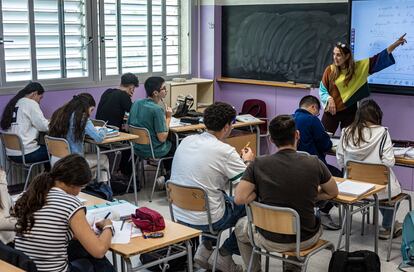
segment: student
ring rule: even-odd
[[[135,88],[139,86],[139,82],[137,76],[131,73],[122,74],[120,88],[111,88],[105,91],[101,97],[97,110],[96,119],[107,121],[108,126],[109,125],[115,126],[121,129],[124,122],[125,113],[129,112],[132,105],[131,99],[134,93]],[[132,172],[131,164],[128,162],[131,155],[130,150],[124,150],[122,153],[121,159],[118,170],[121,177],[127,179]]]
[[[10,215],[13,206],[13,202],[8,192],[6,174],[0,167],[0,241],[7,245],[8,244],[12,244],[14,240],[15,234],[14,230],[15,230],[16,219]]]
[[[353,160],[371,163],[383,164],[389,167],[394,166],[395,160],[391,138],[387,129],[381,125],[383,113],[377,103],[373,100],[364,100],[360,105],[356,113],[354,122],[347,128],[342,130],[340,141],[337,148],[337,160],[339,166],[344,167],[348,160]],[[383,217],[382,224],[379,235],[379,239],[388,239],[391,235],[390,231],[391,229],[393,210],[383,209],[379,208]],[[401,193],[401,187],[392,169],[390,173],[391,195],[393,197]],[[401,236],[402,227],[401,223],[396,222],[393,237]],[[388,189],[378,194],[379,200],[388,199]]]
[[[399,46],[407,42],[404,35],[387,48],[382,51],[371,58],[367,58],[359,61],[354,61],[351,49],[348,45],[341,43],[336,44],[333,50],[333,63],[326,68],[321,81],[319,91],[319,95],[324,106],[325,110],[322,118],[322,122],[326,130],[334,134],[338,127],[343,128],[347,127],[353,122],[357,106],[357,102],[369,95],[369,91],[367,81],[368,76],[372,74],[380,71],[394,64],[395,62],[392,52]]]
[[[234,227],[238,219],[246,215],[244,206],[234,205],[233,198],[223,193],[230,181],[234,182],[239,180],[249,162],[255,158],[250,148],[243,150],[241,159],[235,148],[224,142],[232,130],[232,124],[235,120],[236,112],[232,106],[221,102],[217,102],[204,110],[204,123],[208,131],[206,132],[185,137],[175,151],[172,167],[171,180],[176,183],[187,186],[201,187],[207,191],[209,204],[212,217],[213,229],[218,231]],[[221,271],[242,271],[241,267],[235,264],[232,258],[232,254],[239,254],[235,235],[233,231],[229,238],[225,240],[219,251],[216,268]],[[185,224],[197,229],[205,231],[209,230],[206,212],[195,212],[181,209],[173,206],[176,219]],[[195,262],[205,269],[212,268],[213,255],[212,240],[203,236],[203,241],[197,250],[194,257]]]
[[[113,228],[111,220],[105,219],[95,224],[102,232],[97,236],[91,228],[86,218],[86,209],[76,196],[91,180],[91,172],[85,159],[77,154],[72,154],[56,162],[50,173],[43,173],[37,176],[30,184],[27,191],[16,201],[15,210],[17,221],[16,229],[15,248],[22,251],[34,261],[39,272],[46,271],[74,271],[72,267],[79,267],[78,261],[68,262],[68,258],[73,259],[67,254],[69,242],[73,239],[77,239],[86,251],[92,256],[100,260],[90,258],[81,262],[91,265],[96,262],[105,263],[110,272],[114,270],[107,260],[103,259],[111,244],[111,239],[113,235]],[[85,267],[81,271],[90,271]]]
[[[309,248],[317,242],[322,234],[322,230],[319,219],[315,215],[314,210],[316,201],[332,199],[338,195],[338,189],[336,183],[325,164],[316,157],[296,151],[300,133],[296,130],[294,119],[289,115],[281,115],[274,118],[269,125],[269,130],[272,142],[278,147],[278,152],[271,155],[259,157],[248,166],[235,192],[235,203],[240,206],[256,200],[263,204],[292,208],[299,214],[301,225],[301,249]],[[285,252],[294,250],[296,246],[296,235],[275,234],[260,229],[254,235],[258,245],[269,251]],[[248,235],[248,222],[246,216],[238,221],[235,231],[241,255],[246,266],[249,262],[252,250]],[[260,271],[260,255],[255,255],[251,272]],[[297,266],[286,263],[286,271],[300,271]]]
[[[168,139],[169,127],[173,110],[169,107],[164,108],[158,103],[162,103],[167,93],[165,81],[162,77],[151,77],[146,80],[144,85],[146,90],[147,98],[133,102],[128,121],[128,124],[134,126],[147,128],[151,138],[155,157],[159,158],[164,157],[171,156],[175,153],[172,147],[172,143]],[[150,146],[148,145],[134,144],[135,153],[142,158],[148,158],[152,157]],[[156,182],[162,185],[168,177],[171,169],[171,160],[167,160],[163,162],[167,173],[167,178],[160,176]]]
[[[49,123],[43,114],[39,104],[43,97],[44,89],[40,83],[34,82],[30,82],[11,99],[6,106],[3,112],[1,123],[1,128],[7,132],[18,134],[21,137],[25,151],[25,159],[26,163],[31,163],[48,160],[48,156],[46,148],[44,145],[39,145],[37,139],[39,136],[39,132],[47,132]],[[22,163],[21,151],[6,149],[6,153],[9,158],[15,162]]]
[[[332,142],[330,138],[318,117],[321,107],[319,100],[315,96],[307,95],[300,100],[299,107],[293,115],[296,126],[300,133],[300,138],[298,144],[297,150],[306,152],[311,155],[315,155],[326,165],[333,176],[342,177],[342,171],[333,166],[328,164],[326,160],[326,153],[330,151],[332,147]],[[318,204],[321,217],[321,221],[324,228],[331,230],[336,230],[340,229],[340,225],[334,223],[329,213],[334,204],[324,201]]]
[[[85,154],[83,148],[85,135],[91,137],[94,141],[98,143],[103,141],[107,131],[103,128],[97,130],[89,118],[95,107],[95,99],[88,93],[82,93],[73,96],[72,100],[67,103],[58,109],[53,113],[49,127],[49,135],[53,137],[65,138],[68,142],[72,153],[83,155],[92,169],[99,163],[103,169],[109,169],[109,162],[106,155],[101,155],[98,163],[96,154],[89,153]],[[105,175],[101,175],[103,181],[109,181],[108,171]]]

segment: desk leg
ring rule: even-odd
[[[372,195],[374,196],[375,203],[374,210],[374,218],[375,232],[374,249],[375,253],[378,253],[378,247],[379,229],[378,217],[379,211],[379,202],[377,194]]]
[[[188,240],[184,243],[186,243],[187,251],[187,256],[188,268],[188,272],[192,272],[193,270],[192,252],[192,249],[191,245],[190,240]]]
[[[179,136],[177,132],[173,132],[174,135],[176,139],[176,149],[178,147],[179,143]]]
[[[121,256],[121,272],[125,272],[125,262],[123,258]]]
[[[134,197],[135,205],[138,206],[137,190],[136,173],[135,164],[135,160],[133,144],[130,140],[131,154],[132,171],[133,179],[134,193]]]
[[[256,127],[256,156],[260,156],[260,129],[258,125],[254,126]]]
[[[97,165],[96,167],[97,171],[96,175],[97,179],[97,182],[100,182],[101,178],[100,174],[101,174],[100,156],[100,150],[99,145],[94,145],[96,146],[97,154]],[[108,182],[109,184],[109,181]]]
[[[121,257],[121,266],[124,267],[124,263],[126,263],[127,271],[128,272],[132,272],[133,270],[131,260],[129,258],[123,259],[125,258]]]
[[[115,271],[118,271],[117,260],[117,256],[114,251],[112,251],[112,255],[113,265],[115,269]]]
[[[340,220],[341,224],[341,227],[338,240],[337,246],[337,250],[339,250],[341,247],[342,237],[344,234],[346,222],[346,218],[344,214],[342,214],[341,219],[343,220]],[[345,208],[343,207],[346,205],[340,204],[341,209],[344,211]]]
[[[350,241],[351,223],[351,217],[350,210],[348,205],[344,205],[344,211],[346,219],[345,220],[345,251],[349,252],[350,245]]]

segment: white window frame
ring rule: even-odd
[[[86,0],[86,28],[89,41],[87,42],[88,50],[88,77],[72,78],[46,79],[38,80],[36,74],[37,68],[34,25],[34,12],[33,0],[29,0],[29,18],[31,55],[32,81],[40,82],[46,89],[55,91],[82,88],[89,88],[110,86],[114,86],[119,84],[121,74],[106,76],[104,59],[105,55],[105,50],[104,46],[99,47],[98,42],[102,44],[101,39],[102,36],[98,33],[98,29],[104,33],[104,28],[103,19],[104,13],[100,11],[98,16],[98,2],[103,0]],[[187,52],[188,56],[188,74],[172,74],[166,75],[167,56],[166,35],[166,1],[162,0],[162,32],[163,36],[162,49],[163,67],[161,72],[152,73],[152,56],[151,52],[152,48],[152,9],[151,0],[147,0],[149,13],[148,17],[148,73],[141,73],[137,74],[141,83],[149,77],[155,75],[164,77],[166,80],[170,80],[174,77],[191,77],[192,58],[194,46],[193,38],[193,22],[194,24],[193,7],[194,3],[199,1],[192,0],[186,1],[188,6],[188,11],[187,22],[189,31],[188,36]],[[4,95],[17,93],[19,89],[27,84],[28,80],[11,82],[6,82],[5,59],[4,43],[3,34],[3,27],[0,27],[0,95]],[[3,22],[2,1],[0,0],[0,22]],[[63,10],[63,0],[57,0],[59,3],[59,10]],[[179,30],[179,39],[182,41],[181,35],[187,35]],[[59,48],[62,56],[66,47]],[[181,68],[181,64],[182,56],[179,59],[179,71]],[[62,34],[63,24],[58,29]],[[61,59],[61,66],[65,60],[63,56]],[[119,64],[123,58],[119,58]],[[98,65],[101,60],[101,66]],[[62,74],[66,71],[62,71]]]

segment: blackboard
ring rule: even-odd
[[[319,84],[325,68],[332,62],[332,50],[335,43],[339,41],[344,42],[348,41],[349,24],[348,3],[286,4],[227,6],[222,7],[222,77],[264,80],[285,82],[290,81],[300,83]]]

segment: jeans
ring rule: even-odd
[[[32,163],[42,161],[49,160],[48,153],[45,145],[40,145],[40,148],[39,148],[35,151],[28,154],[25,154],[25,162],[28,163]],[[15,162],[19,163],[23,163],[22,156],[8,156],[9,158]]]
[[[212,224],[214,230],[219,231],[227,229],[235,226],[239,219],[246,216],[246,210],[244,205],[236,205],[234,202],[234,197],[231,197],[224,194],[226,210],[222,218],[216,222]],[[240,255],[240,252],[237,244],[237,240],[234,231],[232,231],[231,235],[224,241],[223,248],[229,252],[233,254]],[[193,228],[198,229],[204,232],[209,232],[209,225],[196,225],[188,224],[184,222],[179,222]],[[209,237],[203,236],[202,239],[205,240],[215,240]]]
[[[393,213],[394,210],[390,209],[379,208],[379,210],[381,213],[383,218],[382,221],[382,227],[387,230],[389,230],[391,229]],[[399,207],[395,207],[396,211],[398,208]]]

